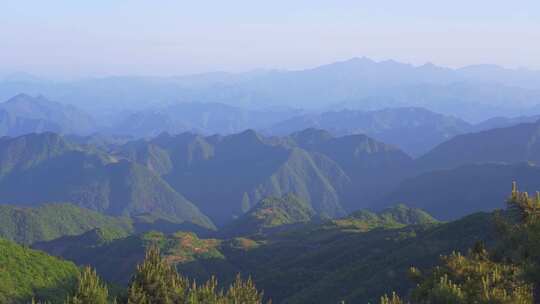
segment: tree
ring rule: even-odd
[[[147,251],[143,262],[137,266],[136,272],[132,278],[128,290],[128,304],[142,304],[146,303],[159,304],[167,304],[184,303],[188,281],[184,278],[178,275],[175,269],[169,265],[161,258],[159,247],[152,245]]]
[[[105,284],[102,283],[102,282],[93,269],[89,267],[85,267],[81,274],[79,276],[77,289],[73,296],[69,297],[66,302],[68,304],[108,304],[108,290]]]
[[[199,286],[194,282],[189,290],[186,303],[189,304],[200,304],[204,303],[213,304],[224,304],[229,302],[226,302],[222,291],[218,291],[218,284],[216,279],[213,277],[204,284]]]
[[[204,284],[198,286],[194,281],[190,284],[188,280],[177,273],[174,267],[168,265],[166,261],[161,257],[159,248],[155,245],[151,245],[147,251],[144,261],[137,266],[136,272],[132,278],[128,288],[127,301],[128,304],[258,304],[262,303],[263,294],[256,289],[251,279],[243,281],[239,274],[235,281],[229,288],[225,295],[222,290],[218,290],[218,283],[214,276]]]
[[[226,295],[226,299],[228,300],[228,303],[235,304],[257,304],[262,303],[263,293],[258,291],[250,277],[249,277],[247,281],[243,281],[238,273],[236,277],[235,281],[229,288]]]
[[[135,285],[134,285],[129,288],[128,292],[127,303],[130,304],[149,304],[151,303],[147,300],[146,295],[142,289]]]
[[[381,297],[380,304],[405,304],[405,302],[394,292],[393,292],[391,297],[387,296],[389,295],[383,295],[385,296]]]
[[[524,270],[525,279],[531,282],[533,286],[534,303],[540,303],[540,194],[538,191],[534,198],[530,197],[527,192],[520,192],[515,181],[512,185],[512,192],[508,201],[510,215],[506,221],[501,221],[500,228],[502,232],[503,240],[500,247],[502,252],[500,255],[512,262],[520,265]]]
[[[491,260],[487,252],[482,245],[477,245],[466,257],[456,252],[442,258],[442,265],[436,267],[424,275],[416,268],[411,269],[411,276],[416,278],[418,285],[412,292],[411,299],[414,303],[437,304],[464,304],[468,303],[503,304],[532,304],[532,286],[522,279],[522,269],[516,265],[504,263],[498,263]]]
[[[535,198],[530,198],[526,192],[519,192],[515,181],[512,186],[512,192],[507,202],[509,207],[504,213],[500,212],[496,218],[501,238],[497,249],[490,255],[481,242],[477,243],[467,256],[455,252],[450,255],[442,257],[442,264],[427,271],[425,275],[416,268],[412,267],[409,273],[412,279],[417,282],[417,286],[412,291],[410,297],[414,303],[425,304],[475,303],[518,304],[540,303],[540,192],[536,194]],[[381,299],[381,303],[392,303],[390,298],[386,296]]]

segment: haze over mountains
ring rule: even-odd
[[[300,71],[261,71],[241,74],[213,73],[175,77],[115,77],[84,79],[64,82],[19,78],[8,78],[0,82],[0,99],[6,100],[22,92],[33,95],[42,94],[56,101],[77,106],[93,114],[112,115],[119,110],[138,110],[151,106],[182,102],[224,103],[230,105],[259,109],[273,106],[333,110],[345,108],[364,110],[373,110],[391,107],[419,106],[444,114],[452,114],[475,123],[496,116],[512,116],[527,115],[534,110],[538,115],[540,72],[521,69],[507,69],[492,65],[478,65],[455,69],[440,67],[430,64],[414,66],[393,61],[376,62],[367,58],[355,58]]]
[[[129,112],[119,112],[113,117],[94,117],[73,106],[60,104],[49,100],[44,96],[33,97],[22,93],[0,104],[0,135],[14,136],[37,132],[54,132],[69,135],[74,135],[81,140],[91,141],[95,144],[102,140],[123,142],[131,138],[153,137],[162,133],[177,134],[185,132],[191,132],[205,135],[220,134],[224,135],[236,133],[249,129],[254,129],[265,135],[275,135],[282,136],[310,128],[324,129],[335,135],[365,134],[376,139],[396,146],[415,157],[422,155],[437,145],[459,134],[515,125],[524,122],[535,122],[540,116],[532,115],[513,117],[493,117],[477,124],[471,124],[458,117],[440,114],[418,107],[401,107],[370,111],[352,110],[329,111],[320,113],[288,108],[267,108],[263,110],[248,110],[237,107],[214,103],[184,103]]]

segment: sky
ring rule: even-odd
[[[522,67],[540,70],[540,0],[460,0],[446,1],[394,0],[364,1],[274,0],[270,1],[238,0],[191,1],[171,0],[100,0],[84,1],[62,0],[2,0],[0,7],[0,73],[25,72],[43,76],[69,77],[119,75],[143,75],[164,76],[219,71],[242,72],[260,68],[269,69],[301,69],[351,58],[364,56],[377,60],[394,60],[419,65],[427,62],[450,67],[459,67],[472,64],[496,64],[508,67]]]

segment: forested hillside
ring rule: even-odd
[[[6,240],[0,238],[0,302],[10,304],[29,303],[33,297],[38,300],[51,301],[54,303],[61,303],[74,288],[79,270],[73,263],[64,261],[50,256],[42,252],[30,249]]]
[[[105,152],[72,144],[62,137],[52,133],[37,134],[33,134],[14,138],[1,138],[0,145],[0,202],[6,204],[14,204],[26,206],[35,206],[48,202],[71,202],[79,206],[115,216],[123,215],[127,216],[142,213],[155,213],[168,220],[176,222],[189,222],[208,228],[213,228],[213,223],[190,202],[174,190],[162,179],[143,166],[124,160],[118,160]]]
[[[112,234],[117,237],[126,236],[134,231],[132,221],[127,218],[115,218],[70,204],[48,204],[35,208],[30,208],[18,207],[7,205],[0,205],[0,237],[22,244],[29,244],[40,241],[46,241],[69,235],[78,235],[95,228],[103,228],[108,230]]]
[[[92,264],[105,279],[126,284],[136,263],[143,258],[145,249],[152,244],[159,244],[166,260],[173,264],[183,274],[204,281],[214,275],[225,284],[233,281],[237,272],[250,274],[257,286],[278,303],[307,303],[324,299],[324,301],[343,300],[354,302],[367,299],[374,300],[388,290],[405,290],[412,286],[398,277],[406,273],[409,265],[430,266],[437,262],[439,255],[456,249],[465,250],[473,245],[477,240],[492,241],[494,230],[491,214],[478,214],[447,224],[439,223],[421,210],[399,206],[376,214],[368,212],[359,212],[349,217],[317,223],[301,222],[304,224],[288,226],[285,222],[278,233],[266,230],[261,232],[256,225],[252,230],[245,229],[243,234],[255,237],[238,237],[230,239],[202,239],[191,233],[178,233],[171,235],[152,233],[110,241],[105,241],[93,232],[78,237],[68,237],[49,242],[39,243],[35,247],[83,264]],[[243,227],[247,219],[241,218],[237,223]]]

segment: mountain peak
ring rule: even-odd
[[[363,64],[373,64],[377,63],[373,60],[365,56],[361,56],[363,57],[354,57],[348,60],[344,61],[344,63],[348,63]]]
[[[312,128],[308,128],[301,131],[293,133],[289,136],[292,138],[301,146],[310,145],[314,145],[322,143],[334,138],[332,134],[327,131],[322,129]]]
[[[262,142],[262,138],[261,137],[257,132],[252,129],[248,129],[240,133],[228,136],[228,138],[244,142],[245,143],[258,143]]]
[[[32,100],[36,98],[32,96],[25,93],[20,93],[16,95],[7,100],[6,103],[16,103],[18,102]]]

